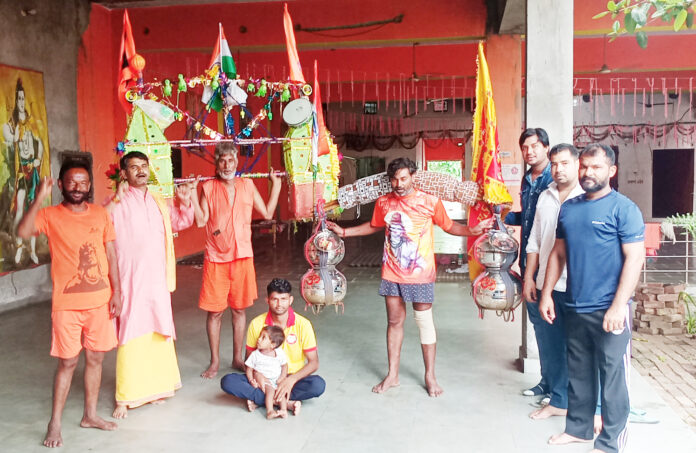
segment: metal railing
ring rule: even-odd
[[[650,280],[668,283],[684,283],[688,286],[690,282],[696,281],[696,275],[696,263],[691,259],[696,259],[696,255],[694,251],[696,248],[696,238],[694,238],[682,227],[674,226],[676,240],[674,241],[668,239],[660,241],[660,248],[655,256],[646,254],[646,259],[642,271],[642,282],[646,283]],[[654,278],[659,274],[663,274],[658,278]]]

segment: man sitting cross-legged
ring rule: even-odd
[[[320,396],[325,390],[325,382],[322,377],[311,374],[317,371],[319,364],[315,334],[311,324],[307,319],[295,313],[291,307],[293,300],[291,284],[287,280],[275,278],[267,286],[267,300],[269,311],[256,317],[250,322],[247,333],[247,356],[256,349],[258,338],[264,326],[280,326],[283,330],[286,337],[281,349],[287,354],[288,376],[284,379],[278,379],[274,397],[276,403],[289,399],[287,406],[297,416],[301,407],[301,401]],[[224,391],[235,396],[248,400],[248,407],[251,412],[258,406],[264,405],[265,395],[262,390],[251,385],[246,375],[238,373],[229,373],[221,379],[221,386]]]

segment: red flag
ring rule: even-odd
[[[482,200],[477,201],[475,205],[469,208],[468,225],[473,226],[492,216],[490,205],[495,205],[512,203],[512,199],[503,181],[501,166],[496,114],[491,82],[482,42],[479,42],[477,63],[476,102],[474,116],[472,144],[473,150],[471,180],[477,182]],[[472,282],[483,270],[473,257],[473,245],[477,237],[470,236],[467,241],[470,278]]]
[[[305,80],[300,63],[296,46],[294,31],[292,20],[287,7],[287,2],[284,5],[284,26],[286,38],[286,45],[288,54],[290,74],[289,75],[290,80],[300,82],[305,82]]]
[[[318,77],[317,60],[314,60],[314,85],[313,89],[314,99],[314,108],[317,122],[318,136],[318,146],[317,155],[321,156],[329,153],[330,151],[322,109],[322,105],[319,82],[318,81]]]
[[[144,59],[136,53],[131,26],[127,10],[124,13],[122,38],[119,55],[118,78],[119,76],[118,91],[118,98],[127,114],[130,115],[132,110],[132,104],[128,102],[125,96],[128,89],[134,85],[138,78],[142,77],[142,70],[144,66]]]

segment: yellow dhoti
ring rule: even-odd
[[[129,408],[135,408],[153,401],[173,396],[176,390],[182,387],[174,343],[171,339],[153,332],[131,340],[126,344],[119,347],[117,353],[116,378],[116,390],[115,399],[118,404],[125,405]]]

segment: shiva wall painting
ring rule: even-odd
[[[51,176],[47,116],[45,104],[43,73],[4,65],[0,65],[0,122],[2,133],[0,140],[0,273],[29,268],[49,261],[48,245],[45,236],[24,240],[16,237],[16,227],[36,195],[41,178]],[[45,205],[51,205],[50,197],[45,201]]]

